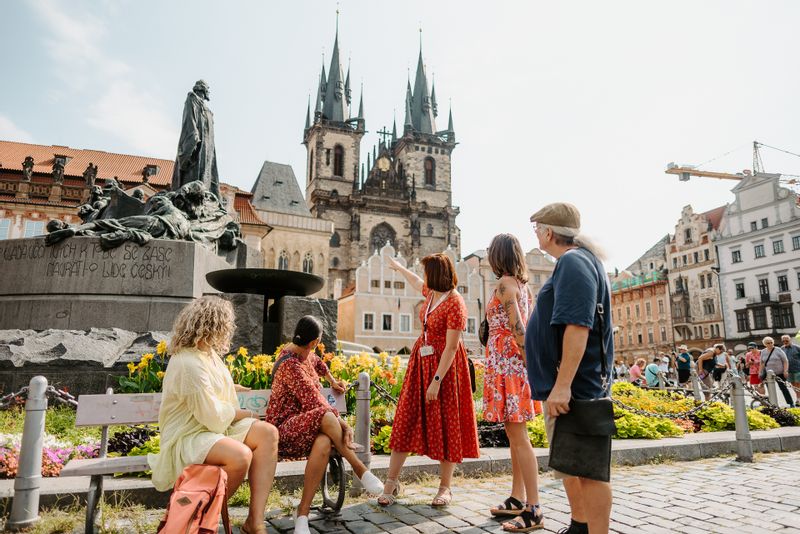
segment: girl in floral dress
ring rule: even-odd
[[[383,487],[379,479],[368,470],[355,454],[352,429],[322,395],[319,377],[326,376],[335,390],[344,392],[344,383],[333,378],[325,365],[314,353],[322,335],[322,324],[313,315],[300,318],[293,339],[282,351],[273,368],[272,393],[264,419],[279,429],[279,454],[284,457],[307,457],[302,495],[297,511],[294,528],[295,534],[309,534],[308,517],[313,498],[324,474],[332,446],[352,467],[354,473],[369,494],[379,494]]]
[[[378,503],[383,506],[391,505],[400,491],[398,479],[404,462],[410,452],[427,456],[440,462],[440,486],[431,506],[446,506],[453,500],[450,488],[454,467],[464,459],[479,457],[476,421],[466,352],[460,338],[466,324],[467,312],[463,298],[455,289],[457,282],[455,268],[449,256],[439,253],[422,258],[425,281],[393,259],[389,258],[389,267],[400,273],[412,287],[422,292],[425,299],[420,315],[423,331],[413,347],[397,407],[390,442],[391,454],[388,476]]]
[[[485,420],[504,423],[510,446],[513,476],[511,496],[501,504],[491,509],[490,513],[495,516],[519,516],[516,520],[502,524],[505,531],[525,532],[543,527],[543,517],[539,506],[538,483],[538,464],[527,432],[526,423],[534,418],[536,413],[525,365],[524,342],[525,328],[533,302],[527,287],[527,266],[519,241],[512,234],[500,234],[493,239],[488,250],[488,260],[493,272],[498,279],[493,295],[487,306],[487,319],[489,324],[483,406]]]

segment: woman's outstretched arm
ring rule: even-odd
[[[415,290],[422,292],[423,286],[423,280],[417,275],[392,258],[388,258],[390,269],[400,273]]]

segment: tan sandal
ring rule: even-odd
[[[449,505],[452,501],[452,493],[449,487],[440,486],[437,495],[433,499],[431,503],[431,507],[445,507]]]
[[[378,504],[384,507],[391,506],[396,502],[397,498],[402,492],[402,486],[398,480],[399,479],[394,479],[386,478],[386,484],[391,483],[392,487],[392,491],[389,493],[384,492],[379,496],[377,500]]]

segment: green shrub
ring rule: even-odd
[[[730,430],[735,429],[735,417],[734,410],[728,405],[717,401],[709,404],[705,407],[696,412],[696,416],[701,422],[701,430],[707,432]]]
[[[787,408],[786,412],[787,411],[795,417],[796,421],[796,425],[800,426],[800,407],[796,408]]]
[[[389,447],[389,442],[390,440],[392,427],[388,425],[383,425],[377,435],[373,437],[372,444],[373,442],[373,448],[376,453],[388,454],[392,453]]]
[[[673,421],[669,419],[654,417],[647,417],[635,414],[626,410],[615,407],[615,411],[617,431],[615,438],[628,439],[660,439],[664,437],[679,436],[683,434],[683,429]]]
[[[778,428],[780,427],[779,423],[773,418],[768,415],[757,410],[747,410],[748,422],[750,430],[762,430]]]
[[[531,443],[534,447],[547,448],[549,445],[545,430],[545,423],[543,415],[537,415],[533,420],[526,423],[528,433]]]

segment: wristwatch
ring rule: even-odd
[[[441,381],[441,377],[437,374],[433,377],[433,379],[435,382],[439,382]]]

